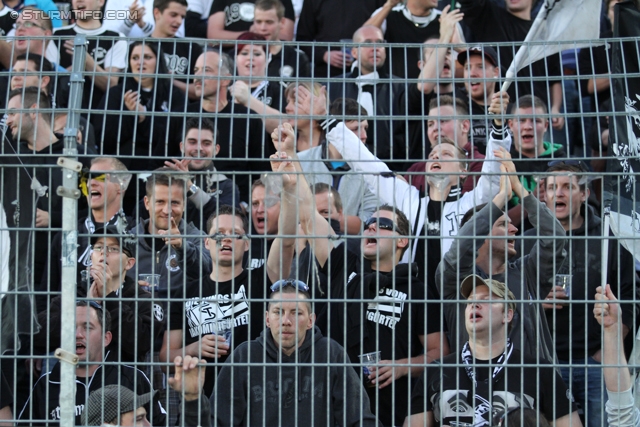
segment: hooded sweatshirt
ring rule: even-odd
[[[222,426],[268,425],[368,426],[379,425],[370,410],[370,402],[356,373],[350,366],[344,349],[333,340],[323,337],[319,329],[315,326],[312,331],[308,331],[302,344],[292,355],[286,356],[275,342],[269,329],[265,329],[257,340],[241,344],[228,359],[217,380],[215,393],[211,396],[212,424]]]

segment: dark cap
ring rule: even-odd
[[[236,46],[236,54],[242,50],[245,46],[252,43],[240,43],[243,41],[249,41],[247,42],[256,41],[267,41],[264,37],[256,33],[250,32],[244,32],[237,39],[238,43]],[[266,52],[266,44],[254,44],[260,47]]]
[[[491,279],[483,279],[481,276],[473,274],[466,277],[461,283],[460,292],[464,299],[468,299],[476,287],[483,285],[488,287],[491,293],[497,296],[501,300],[508,302],[509,308],[516,312],[515,298],[514,294],[510,291],[504,283]]]
[[[118,385],[108,385],[95,391],[90,394],[81,417],[82,421],[80,424],[90,426],[100,426],[104,423],[109,423],[120,418],[122,414],[133,411],[145,405],[151,401],[154,391],[141,395],[137,395],[126,387]]]
[[[122,232],[114,225],[108,225],[108,226],[96,229],[94,233],[91,235],[90,240],[92,247],[99,238],[112,237],[118,239],[121,250],[130,257],[134,257],[136,246],[136,240],[134,236],[126,232]]]
[[[473,46],[467,50],[460,53],[459,52],[457,60],[463,67],[466,63],[468,56],[472,54],[477,54],[482,56],[490,61],[494,66],[498,67],[498,55],[496,51],[493,47],[489,46]]]

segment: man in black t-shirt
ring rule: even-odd
[[[515,297],[505,284],[491,279],[484,279],[476,275],[470,275],[462,281],[460,292],[462,299],[468,299],[465,311],[465,326],[470,338],[460,353],[452,354],[444,358],[441,364],[429,366],[412,392],[410,416],[407,420],[409,426],[424,426],[467,425],[481,427],[496,425],[501,416],[513,408],[529,408],[539,411],[556,426],[582,426],[571,394],[557,372],[550,366],[533,367],[508,365],[539,364],[537,360],[520,353],[506,337],[516,311]]]
[[[208,22],[207,38],[211,39],[228,40],[235,40],[244,32],[251,31],[254,20],[255,0],[215,0],[212,5]],[[285,19],[280,32],[280,39],[289,41],[293,40],[295,16],[293,5],[291,0],[281,0],[285,8]]]
[[[216,169],[222,173],[230,172],[229,176],[234,180],[240,191],[240,200],[248,203],[250,194],[251,171],[256,175],[268,170],[268,164],[263,160],[274,152],[273,146],[268,140],[260,117],[242,105],[228,101],[228,90],[232,68],[232,62],[228,55],[209,49],[199,56],[194,69],[195,78],[193,83],[198,101],[189,104],[186,109],[188,113],[200,113],[202,117],[211,118],[216,128],[218,137],[215,142],[221,147],[216,157]],[[171,118],[167,145],[159,144],[154,154],[159,157],[166,158],[181,156],[179,143],[183,140],[185,134],[183,131],[187,118],[182,116]]]
[[[440,21],[441,11],[436,9],[437,1],[429,0],[409,0],[403,3],[396,0],[387,0],[384,6],[375,11],[365,25],[374,25],[382,29],[387,42],[400,44],[398,47],[391,46],[389,50],[389,64],[393,75],[405,78],[417,79],[420,71],[416,66],[420,60],[420,47],[405,47],[408,43],[416,44],[440,35]],[[453,43],[459,43],[464,41],[461,30],[458,26]]]
[[[218,367],[237,346],[244,342],[257,338],[264,328],[265,301],[267,296],[266,290],[281,277],[288,277],[293,256],[294,239],[277,238],[270,251],[266,262],[263,266],[251,270],[243,269],[243,258],[250,245],[248,235],[248,220],[241,211],[227,205],[222,205],[209,218],[206,226],[209,236],[205,240],[205,245],[211,256],[211,267],[209,271],[188,270],[189,278],[185,292],[185,300],[170,302],[168,327],[160,354],[162,360],[169,361],[182,354],[204,358]],[[286,191],[289,185],[285,181],[283,195],[285,208],[281,213],[279,226],[283,236],[295,236],[297,224],[295,192]],[[214,386],[217,370],[212,368],[207,370],[204,390],[206,395],[210,396]],[[276,169],[280,167],[279,163],[274,165]]]
[[[310,67],[309,60],[306,54],[301,50],[292,46],[284,46],[281,42],[280,34],[286,23],[285,12],[285,8],[280,0],[259,0],[256,1],[252,31],[262,36],[267,40],[274,43],[269,43],[269,63],[267,71],[268,76],[280,77],[290,81],[298,77],[310,77]]]
[[[189,99],[193,100],[197,99],[194,85],[187,85],[188,76],[192,74],[196,61],[202,52],[201,46],[195,43],[180,40],[175,37],[187,13],[187,0],[155,0],[153,13],[155,21],[155,27],[150,37],[162,39],[172,39],[163,42],[159,42],[159,50],[164,57],[168,72],[175,75],[177,78],[172,81],[173,85],[189,95]]]

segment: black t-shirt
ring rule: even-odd
[[[576,410],[572,395],[568,390],[561,377],[552,366],[535,367],[509,366],[509,362],[515,364],[539,364],[536,360],[522,355],[514,349],[505,368],[496,375],[491,385],[492,397],[488,395],[489,386],[488,382],[499,359],[491,360],[491,367],[487,366],[489,361],[472,360],[479,385],[475,388],[477,395],[474,400],[473,385],[464,367],[456,367],[448,364],[463,364],[460,354],[452,354],[442,359],[442,364],[429,365],[413,390],[411,401],[411,414],[415,414],[432,411],[436,419],[436,425],[453,425],[457,422],[480,427],[492,425],[493,418],[501,415],[507,410],[514,407],[530,408],[539,411],[550,421],[560,418]]]
[[[289,46],[283,46],[279,53],[270,56],[270,60],[268,65],[267,76],[282,77],[285,83],[293,80],[297,77],[310,77],[310,65],[308,57],[302,50]]]
[[[188,76],[193,74],[196,62],[202,51],[202,47],[196,43],[191,42],[177,38],[173,38],[158,42],[159,47],[159,51],[162,51],[165,60],[166,68],[168,72],[181,77],[179,80],[184,81],[188,80]]]
[[[271,284],[264,267],[251,270],[245,270],[232,280],[223,282],[214,282],[208,275],[200,280],[187,282],[185,301],[174,301],[169,303],[169,330],[183,330],[183,347],[196,342],[204,335],[216,334],[219,327],[223,327],[231,322],[233,326],[231,342],[231,352],[242,343],[257,338],[265,327],[264,314],[266,310],[265,299],[269,297],[267,291]],[[213,389],[217,370],[209,368],[206,372],[206,377],[204,390],[209,397]],[[222,357],[218,359],[207,359],[207,362],[220,369],[227,357]]]
[[[254,18],[255,0],[247,0],[243,1],[233,0],[215,0],[211,6],[210,15],[220,12],[224,12],[224,29],[228,31],[244,32],[249,31],[253,23]],[[282,0],[285,10],[285,17],[295,22],[295,12],[291,0]]]
[[[11,15],[13,10],[6,6],[5,5],[1,11],[0,9],[0,36],[5,36],[13,29],[13,25],[17,19]]]
[[[398,77],[415,79],[419,77],[420,71],[418,67],[418,62],[421,58],[421,48],[417,47],[407,47],[403,45],[408,43],[419,44],[432,37],[439,37],[440,26],[439,19],[440,11],[433,9],[430,16],[431,19],[423,23],[416,22],[406,18],[404,12],[405,6],[402,5],[394,7],[387,17],[386,22],[385,40],[390,43],[396,43],[400,46],[390,48],[387,59],[387,63],[391,68],[391,74]]]
[[[0,379],[0,409],[4,408],[8,406],[11,407],[13,404],[13,395],[9,386],[5,378],[4,374],[1,374]]]

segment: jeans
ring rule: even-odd
[[[560,365],[570,365],[560,367],[561,375],[566,385],[572,393],[574,398],[581,406],[584,412],[585,423],[585,427],[607,427],[607,423],[606,414],[604,414],[604,405],[607,397],[604,385],[602,368],[601,363],[590,357],[587,359],[575,359],[571,361],[559,361]],[[578,365],[591,365],[586,368]]]

